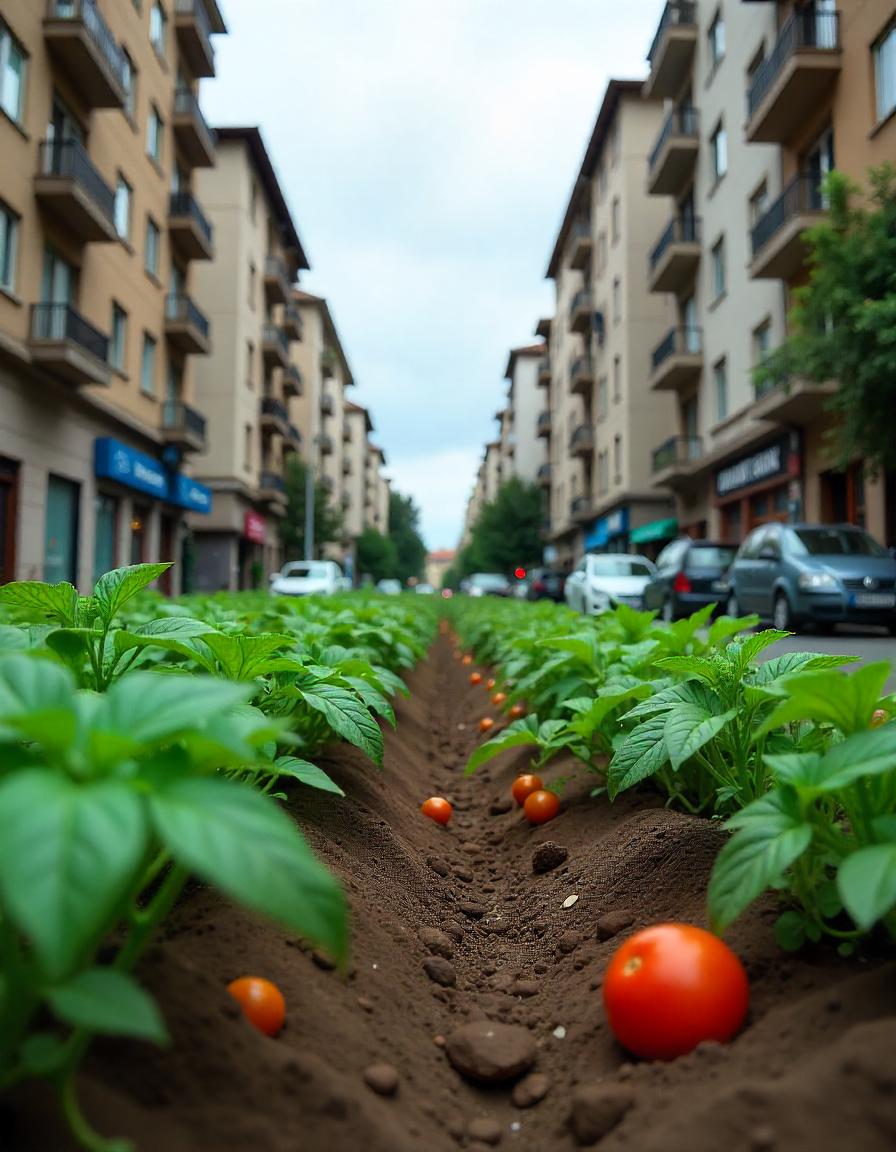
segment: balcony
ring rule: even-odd
[[[571,330],[587,335],[590,329],[593,311],[593,303],[592,294],[589,289],[582,289],[575,293],[570,306],[569,317],[569,325]]]
[[[165,307],[165,334],[169,344],[184,354],[209,354],[211,346],[209,321],[188,295],[179,294],[167,296]]]
[[[585,269],[589,264],[592,257],[593,241],[590,223],[586,220],[576,220],[572,226],[569,240],[570,248],[570,266],[575,269]]]
[[[332,395],[326,392],[322,392],[320,399],[320,409],[323,416],[328,417],[333,415],[334,411],[334,401]]]
[[[281,512],[285,509],[287,502],[284,479],[280,473],[269,470],[265,470],[260,473],[259,484],[259,499],[271,506],[272,510]]]
[[[589,498],[585,496],[576,496],[570,502],[570,519],[577,523],[587,522],[593,518],[591,503]]]
[[[582,458],[590,458],[594,451],[594,432],[591,424],[581,424],[576,427],[571,436],[569,448],[571,455]]]
[[[549,387],[551,379],[551,365],[549,357],[545,356],[539,361],[537,383],[537,387]]]
[[[319,444],[321,455],[324,456],[332,455],[334,451],[334,446],[332,438],[329,434],[324,433],[319,436]]]
[[[182,257],[187,260],[210,260],[214,258],[213,228],[202,212],[197,202],[189,192],[171,193],[169,204],[169,231],[172,242]]]
[[[198,78],[209,78],[215,76],[215,54],[211,39],[212,29],[207,10],[202,0],[176,0],[174,12],[174,23],[180,51],[185,59],[191,73]]]
[[[284,309],[282,324],[283,329],[289,340],[297,342],[301,341],[303,332],[303,321],[299,308],[292,304],[287,304]]]
[[[678,292],[693,281],[700,263],[701,253],[701,221],[696,216],[673,217],[649,255],[648,285],[651,292]]]
[[[341,506],[343,510],[347,510],[351,504],[351,496],[349,492],[343,491],[341,498]]]
[[[321,355],[321,371],[323,379],[328,379],[333,378],[335,373],[336,357],[332,349],[326,348]]]
[[[126,77],[124,56],[100,13],[95,0],[48,0],[43,25],[46,46],[57,65],[67,76],[88,109],[124,108],[126,96]]]
[[[701,437],[673,436],[661,444],[652,454],[652,481],[655,486],[674,486],[686,480],[695,473],[703,455],[703,446]]]
[[[168,400],[162,405],[162,437],[164,442],[177,448],[182,452],[205,452],[207,442],[206,427],[206,419],[200,412],[188,405],[179,401]]]
[[[351,459],[348,457],[343,458],[342,470],[343,476],[351,476],[353,472],[353,467]]]
[[[260,422],[263,433],[276,433],[286,438],[290,433],[290,424],[288,410],[285,404],[275,397],[267,396],[261,398],[260,405]]]
[[[782,27],[772,52],[758,67],[748,88],[746,136],[749,142],[789,144],[797,132],[814,117],[829,95],[841,71],[841,50],[838,12],[814,12],[810,9],[795,11]]]
[[[109,385],[110,373],[108,363],[108,338],[96,329],[72,307],[66,304],[35,304],[31,308],[29,345],[33,363],[76,385]]]
[[[39,169],[34,182],[34,192],[39,203],[58,219],[67,236],[82,243],[91,242],[114,242],[117,238],[114,220],[114,193],[91,162],[83,145],[74,138],[41,143],[39,149]]]
[[[342,431],[342,437],[343,443],[349,444],[352,438],[350,425],[348,421],[344,421]]]
[[[644,95],[649,99],[672,99],[677,95],[690,72],[698,38],[696,4],[691,0],[671,0],[666,5],[648,55],[650,72],[644,86]]]
[[[199,102],[191,90],[185,86],[178,86],[175,93],[172,125],[177,143],[184,157],[192,167],[213,167],[215,163],[216,139],[214,132],[208,126],[200,109]]]
[[[324,474],[319,478],[318,482],[320,486],[326,493],[331,494],[335,491],[335,481],[332,476]]]
[[[289,351],[288,342],[282,329],[276,323],[268,322],[263,325],[262,332],[262,353],[265,364],[269,367],[279,367],[284,369],[289,367]]]
[[[759,219],[751,232],[752,257],[750,271],[752,277],[790,280],[803,268],[807,252],[805,232],[826,215],[826,202],[817,177],[801,174],[794,178],[781,195]]]
[[[289,423],[283,446],[284,450],[288,450],[292,452],[300,452],[302,445],[302,434],[298,427],[293,423]]]
[[[539,486],[546,489],[550,489],[552,476],[552,468],[550,463],[544,463],[539,467],[536,479]]]
[[[290,297],[291,286],[289,273],[283,260],[276,256],[268,256],[265,261],[264,270],[264,285],[268,301],[273,304],[286,304]]]
[[[683,106],[672,110],[666,118],[649,157],[647,187],[651,195],[676,195],[682,192],[693,177],[699,146],[699,116],[695,107]]]
[[[588,397],[594,388],[594,375],[593,364],[590,356],[584,355],[572,360],[569,371],[569,379],[570,391]]]
[[[653,351],[651,359],[651,372],[648,382],[650,388],[659,391],[682,389],[696,381],[699,377],[703,366],[702,331],[698,328],[672,328]]]
[[[304,391],[303,378],[301,373],[297,366],[291,365],[283,372],[282,382],[283,392],[286,397],[301,397]]]
[[[773,378],[754,382],[755,403],[750,415],[757,420],[767,420],[785,424],[805,425],[821,417],[825,411],[826,401],[838,389],[835,381],[817,382],[803,378],[783,374]]]
[[[549,438],[551,434],[551,414],[549,410],[544,410],[537,416],[536,431],[537,438]]]

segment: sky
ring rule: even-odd
[[[420,509],[423,533],[430,549],[456,546],[484,443],[495,436],[494,416],[507,395],[503,375],[510,347],[532,343],[538,318],[552,313],[553,289],[544,272],[608,77],[641,77],[664,0],[286,0],[219,0],[231,35],[217,38],[218,77],[203,85],[203,106],[212,124],[259,124],[313,269],[302,276],[303,287],[327,297],[357,384],[350,395],[370,410],[395,488],[413,496]]]

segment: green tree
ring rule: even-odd
[[[809,232],[809,281],[795,292],[795,304],[791,315],[792,335],[755,375],[759,385],[780,385],[796,375],[818,382],[835,381],[839,384],[828,405],[838,418],[832,437],[842,466],[857,456],[865,458],[870,473],[896,467],[896,437],[892,436],[896,401],[896,167],[890,163],[869,171],[867,194],[838,172],[830,173],[824,189],[830,207],[826,218]]]
[[[396,554],[396,569],[393,574],[405,584],[410,578],[422,579],[427,549],[419,530],[419,512],[412,498],[394,491],[390,493],[388,534],[394,546]]]
[[[538,486],[514,477],[500,487],[494,501],[484,505],[472,530],[471,542],[458,559],[458,568],[464,576],[476,571],[490,571],[508,573],[518,566],[528,567],[540,563],[543,547],[540,531],[543,520],[542,494]]]
[[[284,477],[287,497],[287,512],[281,521],[280,532],[285,560],[303,559],[305,555],[305,490],[307,467],[305,461],[293,454],[286,466]],[[320,557],[323,544],[340,540],[343,530],[343,517],[341,511],[333,507],[325,490],[318,482],[314,484],[314,534],[315,556]]]
[[[393,540],[372,528],[367,527],[357,539],[357,571],[362,578],[369,575],[375,582],[385,578],[396,578],[398,566],[398,557]]]

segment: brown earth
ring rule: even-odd
[[[896,963],[880,953],[843,961],[828,948],[783,956],[771,936],[776,911],[770,900],[741,918],[728,935],[751,975],[752,1005],[747,1027],[729,1047],[709,1044],[670,1065],[631,1062],[610,1037],[601,1006],[601,975],[618,940],[638,927],[667,918],[703,923],[705,883],[722,834],[709,822],[666,811],[649,795],[622,797],[615,805],[589,797],[590,780],[572,781],[564,793],[563,811],[551,825],[530,829],[517,809],[499,812],[525,756],[505,757],[466,780],[461,769],[478,738],[478,720],[488,710],[485,688],[468,686],[468,670],[453,660],[444,639],[409,678],[410,700],[399,703],[397,732],[387,731],[386,769],[381,774],[353,750],[337,749],[323,764],[347,791],[346,800],[300,789],[289,804],[319,851],[344,880],[352,908],[354,964],[346,980],[300,942],[242,912],[211,891],[195,887],[174,914],[164,938],[153,947],[140,975],[157,995],[174,1038],[170,1051],[130,1043],[98,1042],[81,1079],[82,1099],[89,1119],[105,1134],[128,1134],[141,1152],[481,1152],[496,1143],[520,1152],[561,1152],[597,1135],[601,1152],[889,1152],[896,1147]],[[548,1079],[547,1096],[528,1108],[516,1107],[509,1086],[474,1087],[451,1067],[442,1044],[459,1026],[481,1019],[524,1026],[536,1041],[535,1073]],[[1,1152],[72,1152],[40,1091],[9,1101],[0,1113]],[[253,1031],[224,990],[240,974],[263,975],[280,985],[288,1005],[286,1030],[274,1041]],[[452,823],[444,830],[421,816],[418,805],[429,794],[444,794],[456,805]],[[569,850],[566,862],[545,874],[532,874],[532,854],[537,844],[552,840]],[[397,1071],[398,1091],[382,1096],[364,1078],[371,1065],[390,1065]],[[561,762],[547,772],[551,779],[573,771]],[[382,1088],[389,1086],[382,1069],[367,1078]],[[537,1098],[545,1082],[526,1083]]]

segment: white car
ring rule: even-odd
[[[434,595],[434,589],[432,585],[428,583],[418,583],[414,590],[416,594],[427,595]]]
[[[300,561],[286,563],[279,573],[272,575],[270,589],[273,594],[294,596],[319,595],[332,595],[344,589],[344,577],[341,569],[336,562],[328,560]]]
[[[591,615],[611,610],[620,604],[625,604],[638,609],[642,608],[644,589],[657,570],[647,557],[618,554],[586,554],[566,580],[564,593],[568,605],[575,610]]]
[[[389,595],[400,595],[402,591],[402,586],[400,580],[389,578],[384,578],[379,581],[376,586],[378,591],[382,594]]]

